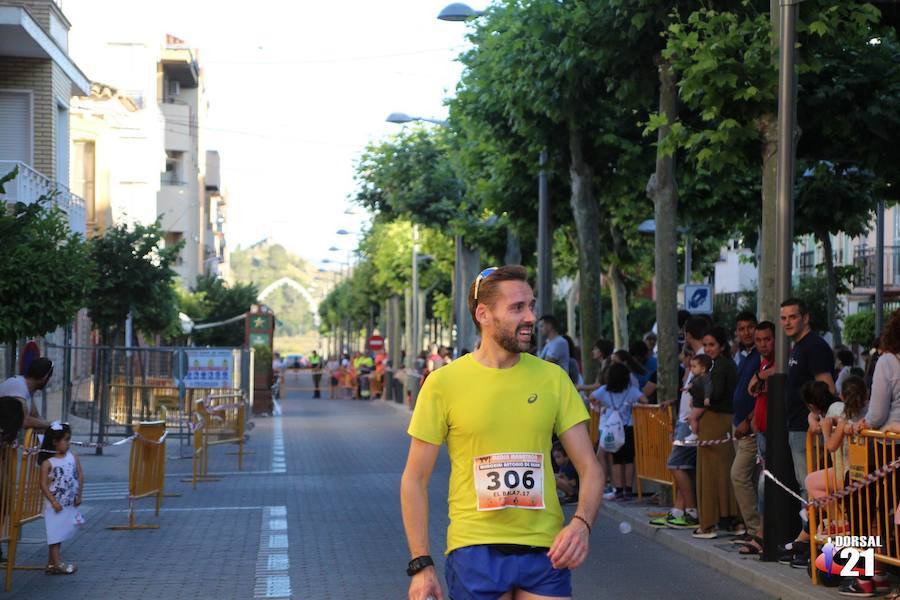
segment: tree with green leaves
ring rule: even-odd
[[[202,314],[195,315],[187,312],[196,323],[199,318],[209,323],[223,321],[249,312],[252,305],[258,302],[259,288],[253,283],[244,283],[238,282],[231,285],[216,277],[207,275],[198,277],[193,293],[202,297]],[[193,337],[196,344],[203,346],[238,347],[244,345],[245,329],[245,321],[238,321],[227,325],[194,331]]]
[[[569,206],[578,241],[581,324],[586,378],[592,378],[594,366],[589,359],[590,342],[601,337],[600,302],[601,272],[605,271],[616,296],[614,325],[620,341],[626,335],[625,316],[627,310],[620,262],[628,256],[627,234],[638,225],[629,219],[610,219],[617,209],[634,206],[634,190],[641,190],[646,179],[647,149],[642,145],[636,107],[621,102],[631,91],[625,86],[615,86],[606,74],[612,63],[622,58],[621,50],[605,43],[614,10],[602,3],[534,0],[491,6],[479,20],[470,38],[474,47],[460,58],[466,68],[459,87],[459,101],[451,101],[451,123],[461,119],[470,129],[481,128],[495,133],[507,129],[520,138],[516,146],[526,153],[519,160],[525,162],[546,147],[550,160],[549,169],[568,184]],[[643,199],[645,216],[650,213],[650,203]],[[633,177],[642,181],[636,187]]]
[[[831,331],[835,345],[842,343],[837,302],[838,294],[850,292],[845,283],[848,278],[847,268],[838,269],[835,265],[831,236],[841,232],[851,237],[866,235],[874,218],[878,201],[873,188],[873,177],[852,166],[836,164],[826,161],[817,161],[807,167],[798,179],[795,200],[796,213],[803,217],[795,220],[794,229],[796,234],[812,234],[817,242],[822,245],[824,257],[824,269],[826,281],[827,317],[823,329]]]
[[[739,178],[730,175],[749,171],[748,167],[759,169],[762,175],[753,187],[761,190],[761,203],[753,202],[744,216],[731,214],[729,207],[740,206],[740,202],[718,203],[708,214],[728,215],[749,246],[755,237],[751,229],[761,222],[762,236],[760,264],[760,318],[776,318],[774,237],[775,231],[775,187],[777,140],[776,97],[778,77],[773,29],[778,16],[769,10],[774,4],[760,0],[746,0],[735,5],[716,8],[702,7],[692,12],[675,12],[666,33],[666,48],[663,55],[676,69],[680,99],[686,109],[684,117],[671,124],[657,117],[672,128],[665,144],[683,151],[693,167],[715,176],[717,185],[731,185],[736,194],[746,190]],[[849,45],[856,48],[870,38],[880,12],[869,3],[834,3],[827,0],[811,0],[803,4],[798,30],[800,41],[800,106],[798,113],[802,128],[805,116],[816,113],[831,122],[841,121],[847,115],[830,110],[806,110],[803,86],[829,62],[823,58],[840,56],[836,49]],[[825,88],[843,86],[842,77],[833,78],[820,92],[830,97]],[[832,154],[818,159],[841,159]]]
[[[90,265],[88,246],[82,235],[71,231],[67,217],[55,204],[53,195],[43,196],[32,204],[17,203],[11,206],[3,200],[4,186],[14,180],[18,173],[17,168],[0,179],[0,339],[14,352],[18,339],[41,336],[69,323],[83,306],[92,288],[94,280]],[[15,361],[8,361],[10,369]]]
[[[162,231],[158,221],[149,225],[136,224],[132,227],[122,224],[111,227],[100,236],[91,241],[89,257],[95,285],[87,301],[89,316],[101,335],[101,341],[105,346],[116,343],[130,312],[136,330],[149,334],[171,333],[178,324],[177,297],[173,286],[177,273],[172,269],[182,245],[165,246]]]

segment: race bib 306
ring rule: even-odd
[[[474,477],[477,500],[477,511],[497,510],[508,508],[544,509],[544,453],[501,453],[474,457]]]

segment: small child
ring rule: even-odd
[[[41,490],[45,498],[43,514],[46,528],[49,558],[45,573],[71,575],[77,571],[77,565],[63,563],[60,555],[61,543],[71,538],[83,520],[76,508],[82,503],[83,477],[82,467],[77,455],[70,451],[71,430],[68,424],[54,421],[46,431],[37,461],[40,466],[40,482]]]
[[[705,410],[709,406],[712,387],[710,373],[712,366],[712,359],[704,353],[691,358],[690,367],[693,378],[689,391],[692,398],[692,408],[687,420],[692,432],[684,441],[694,441],[698,439],[699,421]]]
[[[829,487],[832,490],[841,488],[848,484],[849,459],[847,446],[842,443],[845,433],[863,416],[868,400],[868,394],[865,382],[862,378],[851,375],[843,379],[840,400],[834,400],[824,383],[808,385],[802,389],[802,395],[810,411],[809,425],[811,431],[820,431],[823,435],[825,446],[832,455],[832,467],[815,471],[807,475],[805,486],[811,499],[827,496]],[[839,468],[842,472],[838,473],[834,470]]]

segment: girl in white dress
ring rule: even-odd
[[[61,543],[71,538],[83,520],[77,508],[82,503],[83,471],[77,455],[69,451],[71,432],[70,425],[54,421],[46,431],[38,459],[41,477],[41,489],[45,498],[43,514],[46,528],[49,557],[46,574],[73,574],[77,569],[77,565],[64,563],[60,555]]]

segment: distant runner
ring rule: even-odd
[[[604,476],[593,450],[585,422],[590,419],[583,402],[564,369],[526,353],[531,344],[535,322],[534,297],[523,266],[508,266],[483,270],[469,289],[469,312],[483,337],[479,349],[432,373],[420,392],[409,429],[412,440],[401,484],[401,497],[404,525],[412,559],[406,572],[411,576],[409,600],[446,599],[434,569],[428,541],[428,482],[442,444],[446,442],[451,462],[446,576],[450,599],[495,599],[568,598],[572,594],[570,570],[582,564],[588,553],[590,531],[600,505]],[[572,519],[565,526],[551,462],[552,434],[557,434],[580,479],[580,502]]]

